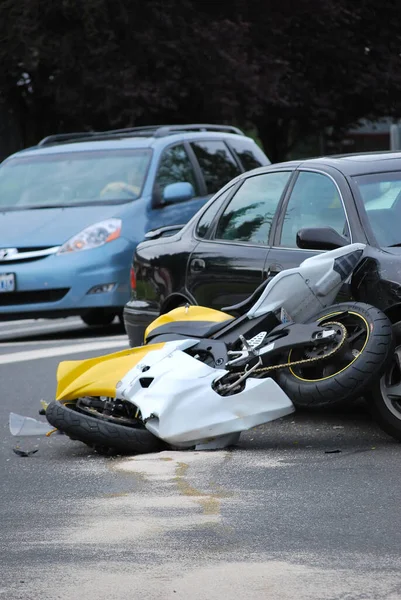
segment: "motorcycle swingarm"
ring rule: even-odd
[[[318,326],[314,323],[308,324],[293,323],[280,326],[273,331],[265,339],[264,347],[274,344],[271,350],[265,351],[270,355],[278,353],[285,353],[296,348],[311,344],[316,345],[323,345],[334,338],[337,333],[333,331],[330,335],[325,335],[326,330]],[[263,357],[263,348],[261,348],[260,353]]]
[[[246,365],[251,367],[261,360],[263,366],[269,366],[278,355],[283,355],[288,354],[290,350],[311,345],[317,346],[326,344],[334,339],[336,335],[336,331],[330,329],[331,333],[314,323],[305,324],[295,323],[278,325],[270,334],[266,336],[261,347],[257,347],[252,350],[241,358],[230,360],[227,366],[230,370],[242,369]]]

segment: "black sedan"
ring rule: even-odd
[[[132,268],[132,299],[124,309],[124,319],[131,345],[141,345],[146,325],[160,314],[187,303],[205,305],[217,309],[243,301],[267,276],[277,274],[281,270],[299,265],[303,260],[317,252],[354,242],[368,243],[371,256],[359,278],[356,297],[392,313],[394,320],[401,320],[401,183],[401,153],[384,152],[364,154],[352,154],[280,163],[245,173],[229,183],[183,228],[163,228],[149,233],[146,240],[137,247]],[[301,241],[297,235],[303,229]]]

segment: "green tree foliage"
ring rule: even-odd
[[[178,123],[202,121],[232,123],[247,128],[255,127],[271,160],[283,159],[294,144],[308,134],[330,127],[334,137],[340,137],[346,128],[360,119],[401,114],[401,33],[400,29],[401,5],[395,0],[299,0],[295,3],[288,0],[234,0],[230,3],[188,0],[75,0],[0,0],[0,98],[12,111],[20,124],[26,145],[47,134],[62,131],[99,129],[157,123]]]

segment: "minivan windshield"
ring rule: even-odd
[[[401,245],[401,171],[383,172],[366,175],[361,175],[352,177],[357,186],[365,208],[369,221],[371,227],[379,245],[385,247]]]
[[[111,204],[128,202],[140,197],[147,173],[151,155],[151,149],[126,149],[122,150],[80,151],[24,156],[18,156],[4,162],[0,167],[0,210],[14,210],[77,206],[96,204]]]

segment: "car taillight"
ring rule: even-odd
[[[136,291],[136,278],[135,271],[133,267],[131,267],[130,273],[130,277],[131,291]]]

